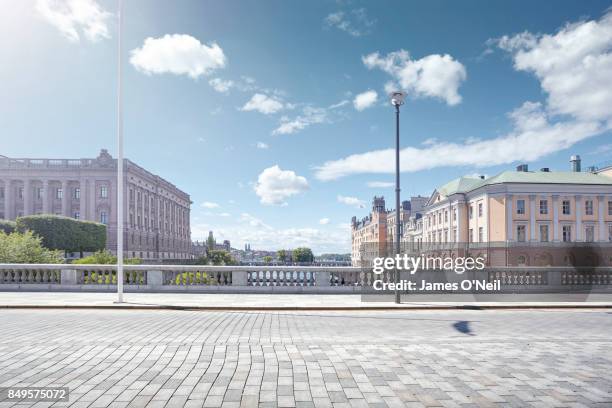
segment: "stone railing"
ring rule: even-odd
[[[158,265],[124,265],[124,283],[126,291],[159,292],[273,292],[296,293],[306,292],[315,293],[358,293],[370,290],[375,279],[390,282],[394,279],[392,271],[377,276],[370,271],[354,267],[286,266],[214,266]],[[532,267],[506,267],[467,272],[461,275],[446,271],[423,271],[411,276],[402,271],[400,279],[425,280],[429,282],[451,282],[466,279],[477,279],[489,282],[499,281],[503,292],[509,292],[593,290],[612,291],[612,268]],[[0,264],[0,290],[116,291],[116,265],[28,264]]]

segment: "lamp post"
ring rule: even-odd
[[[395,188],[396,198],[396,211],[395,234],[395,251],[396,257],[400,252],[401,245],[400,244],[401,235],[400,228],[401,223],[400,216],[401,213],[400,208],[400,133],[399,129],[400,117],[400,106],[403,105],[406,94],[401,91],[390,92],[391,104],[395,107],[396,119],[396,164],[395,168],[396,184]],[[395,287],[395,303],[401,303],[401,297],[398,289],[399,279],[400,281],[399,271],[396,266],[394,279],[396,284]]]
[[[123,257],[124,225],[123,221],[124,217],[123,197],[124,193],[123,166],[123,116],[122,93],[122,40],[121,42],[123,11],[123,0],[118,0],[118,43],[117,90],[117,252],[117,303],[123,303]]]

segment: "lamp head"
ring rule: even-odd
[[[394,91],[389,94],[389,97],[390,95],[392,105],[397,106],[403,105],[404,104],[404,100],[406,96],[406,93],[402,91]]]

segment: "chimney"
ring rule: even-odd
[[[519,172],[528,172],[528,164],[521,164],[517,166],[516,171]]]
[[[544,167],[539,170],[542,172],[550,172],[550,168],[546,167]]]
[[[581,172],[581,159],[579,155],[572,155],[570,159],[571,166],[572,172]]]

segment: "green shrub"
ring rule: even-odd
[[[6,220],[0,220],[0,231],[2,231],[8,234],[15,232],[16,228],[16,224],[14,221]]]
[[[30,215],[32,216],[19,217],[16,222],[17,230],[21,232],[31,231],[42,238],[43,247],[60,250],[67,252],[92,252],[104,250],[106,243],[106,226],[102,224],[88,221],[83,221],[61,216],[45,215]]]
[[[0,263],[62,263],[63,259],[60,251],[47,249],[43,247],[41,238],[28,231],[23,233],[15,232],[7,235],[4,231],[0,231]]]
[[[98,251],[91,255],[83,258],[77,259],[72,262],[74,264],[117,264],[117,257],[107,250],[102,250]],[[131,265],[141,264],[142,261],[138,258],[130,258],[124,260],[124,264]]]

